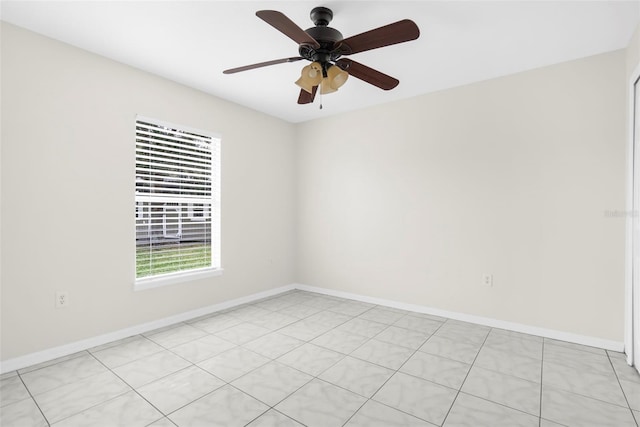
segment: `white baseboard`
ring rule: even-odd
[[[490,318],[443,310],[430,307],[399,302],[329,289],[299,284],[293,285],[296,289],[355,300],[368,303],[427,314],[473,323],[518,332],[599,348],[619,352],[624,352],[624,343],[616,341],[607,340],[599,338],[532,326]]]
[[[182,313],[98,336],[55,347],[45,350],[10,359],[0,362],[0,373],[6,373],[51,360],[69,355],[111,342],[189,320],[233,307],[251,302],[295,289],[295,285],[288,285],[227,301],[217,304]]]
[[[0,373],[5,373],[66,356],[114,341],[154,330],[160,328],[265,298],[295,289],[344,298],[384,306],[448,318],[503,329],[549,338],[620,352],[624,351],[624,343],[549,329],[461,313],[442,310],[430,307],[405,303],[323,288],[299,284],[294,284],[280,287],[164,318],[105,334],[7,360],[0,362]]]

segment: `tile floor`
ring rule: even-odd
[[[625,364],[623,354],[421,314],[300,291],[291,292],[109,344],[0,376],[0,425],[6,427],[135,426],[226,426],[350,426],[440,426],[501,427],[536,426],[543,427],[572,426],[622,427],[640,425],[640,375]]]

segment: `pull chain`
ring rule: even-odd
[[[318,89],[320,93],[320,104],[319,109],[321,110],[323,109],[322,98],[323,86],[327,81],[328,74],[327,73],[327,68],[328,66],[326,62],[323,62],[322,67],[322,79],[318,88]]]

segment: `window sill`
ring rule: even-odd
[[[223,268],[218,268],[216,269],[207,269],[185,272],[174,273],[150,278],[137,279],[134,283],[134,291],[141,291],[181,283],[188,282],[205,278],[219,276],[223,273]]]

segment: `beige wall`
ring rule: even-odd
[[[634,34],[627,48],[627,57],[626,61],[627,75],[629,78],[631,74],[640,64],[640,24]]]
[[[294,137],[293,126],[284,122],[4,23],[2,27],[2,306],[2,360],[42,350],[288,284],[293,283]],[[134,249],[134,121],[136,113],[222,134],[222,214],[223,276],[140,292],[131,291],[135,272]],[[65,309],[54,309],[54,291],[69,290],[71,305]]]
[[[623,338],[624,288],[624,218],[605,218],[605,211],[625,210],[625,51],[617,51],[355,112],[298,126],[298,280],[305,284],[622,342]],[[494,274],[493,288],[480,284],[483,273]]]

